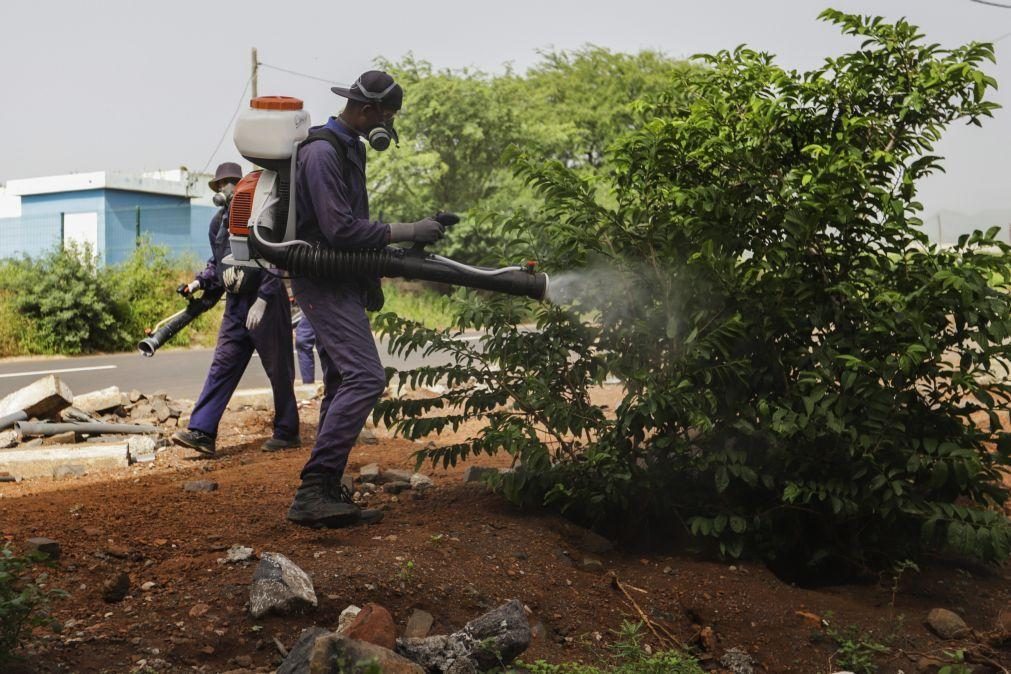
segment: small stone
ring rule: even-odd
[[[189,616],[194,618],[201,617],[207,613],[210,610],[210,606],[204,603],[198,603],[191,608],[189,612]]]
[[[935,608],[930,611],[927,617],[927,624],[935,633],[943,639],[956,639],[965,636],[971,632],[971,629],[959,615],[949,610],[942,608]]]
[[[434,621],[433,615],[421,609],[414,609],[408,619],[404,632],[404,638],[422,638],[427,637]]]
[[[108,603],[115,603],[120,601],[126,597],[130,589],[130,580],[127,572],[119,572],[106,580],[103,584],[102,589],[102,596],[104,601]]]
[[[399,494],[407,490],[411,489],[411,485],[409,482],[401,481],[392,481],[394,482],[389,482],[384,485],[384,491],[393,494]]]
[[[154,437],[141,435],[134,435],[129,438],[127,442],[130,461],[135,463],[140,462],[149,462],[155,460],[157,448],[157,442]]]
[[[373,430],[364,427],[360,433],[359,433],[356,444],[366,444],[371,445],[378,444],[379,440],[376,434]]]
[[[13,447],[18,444],[19,437],[17,431],[10,429],[0,432],[0,449],[5,449]]]
[[[131,412],[131,417],[135,420],[148,419],[152,419],[156,416],[155,411],[151,404],[143,403],[135,406]]]
[[[361,608],[354,605],[350,605],[341,612],[338,620],[337,633],[344,633],[360,612]]]
[[[426,475],[418,473],[414,473],[410,479],[410,484],[411,488],[419,491],[423,491],[431,488],[434,484],[431,478]]]
[[[34,537],[27,540],[28,547],[30,551],[46,555],[50,560],[56,560],[60,558],[61,552],[61,545],[55,540],[44,537]]]
[[[699,635],[699,639],[704,650],[711,653],[714,652],[717,647],[717,639],[714,630],[709,626],[707,626],[702,628]]]
[[[396,629],[391,615],[387,609],[375,603],[367,603],[342,633],[349,638],[366,642],[392,650],[396,645]]]
[[[498,474],[498,470],[494,468],[477,466],[469,466],[465,471],[462,478],[464,483],[481,483],[485,481],[487,477]]]
[[[156,587],[156,583],[152,581],[147,581],[141,585],[141,591],[149,591]]]
[[[143,394],[137,389],[132,389],[128,395],[128,399],[130,403],[135,403],[144,398]]]
[[[372,464],[368,464],[362,467],[359,473],[359,481],[366,482],[375,483],[382,471],[380,465],[372,462]]]
[[[189,481],[184,484],[184,491],[189,492],[209,492],[216,491],[219,487],[217,482],[210,480],[197,480],[193,481]]]
[[[236,656],[234,660],[236,665],[243,668],[250,668],[252,665],[252,658],[247,655],[240,655]]]
[[[167,404],[164,400],[157,399],[153,401],[151,406],[154,412],[155,417],[159,423],[163,423],[172,416],[172,412]]]
[[[214,654],[215,650],[213,646],[208,645],[201,648],[200,651],[202,653],[209,656]]]
[[[253,548],[237,544],[231,546],[228,550],[226,558],[226,563],[237,563],[249,561],[254,559]]]
[[[126,547],[114,544],[108,544],[104,550],[105,554],[116,559],[127,559],[130,555],[130,550]]]
[[[599,559],[592,557],[583,557],[578,566],[581,570],[593,573],[599,573],[603,572],[604,568],[603,562]]]
[[[729,670],[731,674],[753,674],[755,669],[755,664],[753,659],[746,651],[735,647],[724,652],[720,659],[720,664]]]
[[[413,473],[409,471],[397,469],[389,469],[381,472],[377,479],[374,481],[378,484],[384,484],[394,482],[405,482],[409,484]]]

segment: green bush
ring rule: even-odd
[[[1007,498],[1000,471],[1011,462],[1011,437],[1001,431],[998,414],[1009,409],[1010,388],[1002,375],[1011,359],[1011,288],[991,285],[994,279],[1011,278],[1007,252],[994,231],[963,237],[951,251],[930,246],[919,226],[916,181],[940,168],[931,148],[951,122],[980,123],[996,106],[984,99],[995,83],[979,67],[994,56],[990,45],[973,43],[950,51],[925,42],[915,26],[828,11],[822,17],[863,40],[860,50],[834,58],[810,73],[783,70],[767,55],[742,48],[701,58],[707,67],[677,73],[666,96],[638,103],[646,122],[612,147],[605,172],[592,180],[565,165],[519,156],[517,166],[544,198],[543,221],[533,223],[554,244],[543,261],[555,271],[556,292],[570,291],[566,307],[539,306],[536,330],[518,330],[524,304],[504,297],[459,303],[458,329],[484,329],[488,335],[476,345],[384,315],[380,321],[398,351],[445,352],[459,359],[454,366],[422,368],[402,375],[407,382],[443,382],[449,390],[432,400],[385,400],[376,411],[412,438],[479,418],[487,423],[469,442],[422,451],[419,457],[452,464],[474,453],[507,451],[522,467],[494,481],[516,502],[551,504],[581,521],[621,535],[683,538],[724,555],[763,558],[792,574],[851,571],[945,550],[997,563],[1011,553],[1011,529],[1000,507]],[[614,411],[591,404],[588,390],[610,373],[622,381],[626,395]]]
[[[28,631],[35,627],[48,626],[58,629],[59,625],[49,615],[47,608],[51,600],[65,595],[63,591],[47,589],[42,586],[48,578],[44,573],[33,579],[30,574],[32,567],[46,560],[44,555],[18,556],[6,543],[0,550],[0,665],[11,662],[14,658],[16,649],[22,644]]]
[[[106,275],[100,271],[96,257],[90,248],[69,247],[51,253],[43,257],[10,262],[3,278],[3,290],[8,294],[15,312],[35,325],[33,342],[26,345],[31,352],[77,354],[84,352],[116,350],[128,337],[124,328],[122,307],[117,303]]]
[[[186,302],[174,291],[178,284],[191,282],[203,264],[191,255],[171,257],[168,247],[153,244],[144,238],[127,260],[106,270],[111,288],[124,316],[124,327],[129,338],[119,346],[125,350],[133,349],[148,329],[153,328],[158,322],[184,308]],[[223,308],[222,300],[212,309],[201,315],[169,343],[169,347],[209,346],[214,344]]]
[[[145,329],[183,308],[185,303],[174,291],[179,283],[191,280],[200,264],[191,257],[171,258],[167,247],[154,245],[145,240],[136,248],[128,259],[119,265],[103,267],[90,251],[74,249],[58,250],[38,258],[24,258],[0,262],[0,356],[36,354],[57,354],[70,355],[100,351],[130,351],[143,338]],[[201,316],[171,342],[172,346],[213,345],[222,309],[216,308]]]

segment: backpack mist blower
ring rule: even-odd
[[[310,121],[300,99],[272,96],[255,98],[237,120],[234,135],[235,145],[244,158],[261,168],[244,176],[237,186],[232,200],[229,221],[231,256],[225,259],[227,263],[244,266],[265,266],[264,261],[294,276],[325,280],[339,280],[377,276],[433,281],[539,299],[545,299],[549,281],[547,274],[536,272],[535,262],[495,269],[467,265],[445,257],[425,252],[422,243],[406,249],[390,246],[377,249],[340,250],[317,246],[295,238],[296,164],[298,147],[308,138]],[[434,217],[445,226],[453,224],[459,219],[451,214],[439,214]]]

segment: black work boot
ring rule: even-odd
[[[334,474],[328,480],[327,491],[329,498],[346,504],[350,504],[359,507],[354,503],[351,491],[342,483],[341,477]],[[363,509],[359,508],[359,518],[356,524],[373,524],[377,523],[383,519],[383,512],[376,509]]]
[[[300,437],[296,437],[288,439],[272,437],[273,438],[267,440],[261,447],[261,450],[267,452],[275,452],[286,449],[301,447]]]
[[[175,444],[192,449],[204,456],[212,459],[216,455],[215,442],[215,437],[198,430],[187,429],[178,431],[172,435],[171,439]]]
[[[356,505],[333,499],[328,493],[329,475],[322,473],[309,473],[303,477],[287,514],[287,520],[298,525],[314,528],[337,528],[354,525],[359,522],[361,510]]]

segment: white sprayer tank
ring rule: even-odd
[[[300,99],[283,96],[263,96],[250,100],[250,107],[243,111],[236,122],[234,134],[234,140],[236,147],[242,155],[255,163],[256,159],[277,160],[290,158],[295,144],[300,142],[307,137],[310,124],[310,115],[303,108],[303,103]]]

